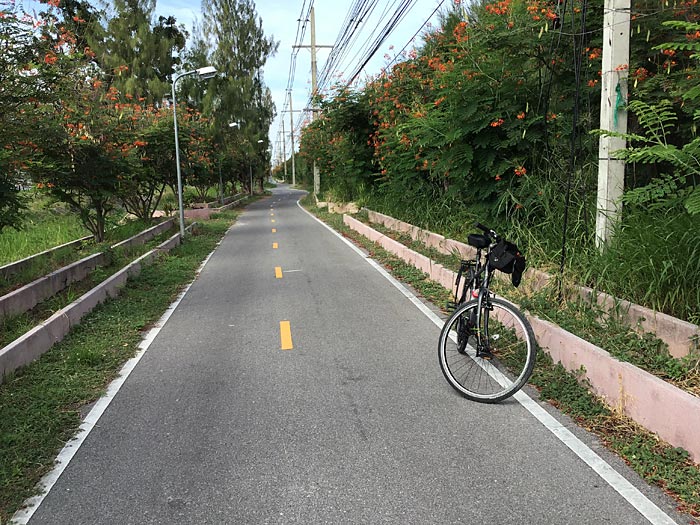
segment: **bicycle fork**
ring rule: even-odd
[[[482,289],[479,293],[477,301],[476,322],[475,330],[476,340],[476,356],[490,361],[493,357],[489,343],[489,336],[488,329],[489,313],[492,308],[490,304],[488,291]]]

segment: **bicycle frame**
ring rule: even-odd
[[[489,254],[497,242],[491,235],[489,246],[484,257],[482,257],[482,248],[476,248],[476,255],[474,261],[462,260],[457,280],[457,288],[455,292],[455,299],[459,291],[459,281],[461,276],[465,274],[471,278],[465,281],[461,295],[454,305],[456,306],[467,301],[467,293],[473,299],[477,299],[477,316],[475,320],[475,333],[477,344],[477,357],[490,356],[488,326],[488,313],[490,309],[489,299],[492,293],[489,289],[491,277],[493,272],[489,262]],[[482,314],[486,317],[482,320]]]

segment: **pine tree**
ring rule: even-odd
[[[113,0],[113,5],[107,14],[105,38],[100,42],[94,44],[98,62],[107,75],[112,75],[111,82],[121,93],[158,103],[168,91],[173,70],[179,61],[172,56],[184,50],[187,33],[182,26],[178,26],[174,17],[161,17],[154,22],[155,0]]]
[[[214,93],[207,104],[214,117],[215,130],[224,130],[229,122],[240,122],[239,138],[243,158],[239,164],[252,166],[262,173],[261,167],[267,164],[267,132],[275,114],[275,108],[262,76],[262,70],[268,58],[276,53],[279,43],[266,36],[252,0],[203,0],[202,9],[205,21],[204,32],[207,41],[213,43],[213,51],[210,56],[210,60],[220,73]],[[238,178],[247,185],[248,177],[246,172]]]

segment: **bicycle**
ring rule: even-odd
[[[537,347],[532,326],[514,304],[495,296],[489,289],[494,270],[510,273],[514,285],[519,286],[526,261],[515,245],[505,240],[492,229],[478,223],[474,226],[482,230],[484,234],[469,234],[467,243],[477,250],[473,261],[462,260],[456,281],[454,311],[444,324],[440,335],[438,351],[441,369],[449,384],[463,396],[474,401],[486,403],[496,403],[511,396],[526,384],[534,369]],[[459,285],[463,277],[464,281],[461,296]]]

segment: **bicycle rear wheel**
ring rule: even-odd
[[[478,402],[494,403],[510,397],[524,385],[532,374],[536,357],[536,342],[532,328],[521,312],[511,304],[498,298],[486,298],[482,306],[481,317],[477,316],[478,300],[473,300],[460,306],[445,323],[439,338],[439,361],[443,374],[452,387],[465,397]]]

